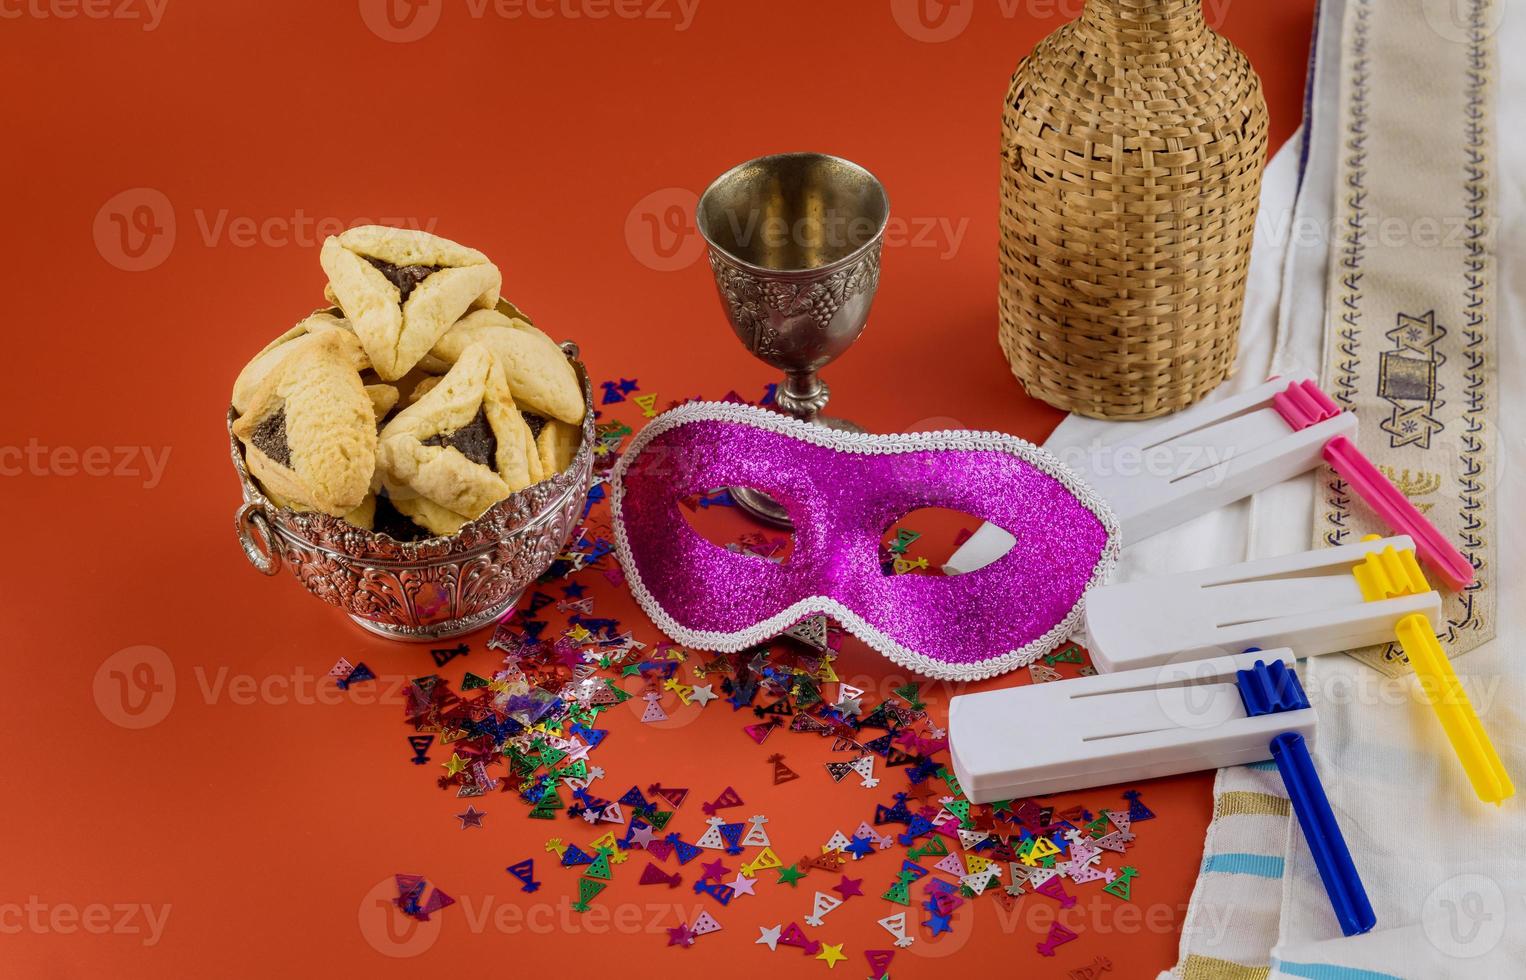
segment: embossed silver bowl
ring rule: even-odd
[[[230,408],[228,419],[231,453],[244,496],[235,518],[238,539],[250,563],[264,575],[276,576],[284,565],[311,594],[345,610],[358,625],[377,635],[404,641],[429,642],[462,635],[491,624],[512,608],[525,589],[548,570],[563,549],[584,512],[592,477],[594,430],[592,388],[575,344],[561,344],[578,375],[586,403],[582,443],[571,465],[560,474],[505,499],[452,536],[405,542],[355,527],[336,517],[278,507],[266,498],[248,473],[241,444],[231,432],[235,414]]]

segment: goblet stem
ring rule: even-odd
[[[828,417],[821,414],[830,397],[830,387],[813,371],[789,371],[776,391],[775,402],[780,410],[804,422],[845,431],[862,431],[857,425],[846,420]],[[733,487],[730,491],[732,498],[742,510],[767,523],[786,529],[794,527],[787,510],[762,491],[747,487]]]
[[[815,371],[786,372],[783,385],[776,392],[775,400],[781,410],[803,421],[813,422],[825,407],[830,397],[830,390],[827,384],[821,380]]]

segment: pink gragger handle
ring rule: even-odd
[[[1397,533],[1409,535],[1415,541],[1417,553],[1450,589],[1458,590],[1474,582],[1474,569],[1468,559],[1439,532],[1350,440],[1338,435],[1324,446],[1323,456],[1335,471],[1349,483],[1360,497]],[[1313,382],[1291,383],[1288,389],[1273,397],[1273,406],[1295,432],[1338,414],[1343,410]]]

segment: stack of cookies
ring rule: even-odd
[[[579,449],[585,408],[581,384],[559,346],[500,299],[501,273],[482,253],[425,232],[365,225],[326,240],[319,259],[329,279],[325,294],[337,310],[314,314],[269,344],[244,367],[233,387],[234,433],[243,443],[248,469],[272,503],[297,510],[325,513],[401,540],[453,534],[507,496],[564,471]]]

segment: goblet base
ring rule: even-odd
[[[728,491],[740,510],[758,520],[780,529],[793,529],[793,523],[786,509],[765,492],[747,487],[731,487]],[[849,420],[835,417],[818,415],[808,421],[838,431],[863,432],[862,427]]]

